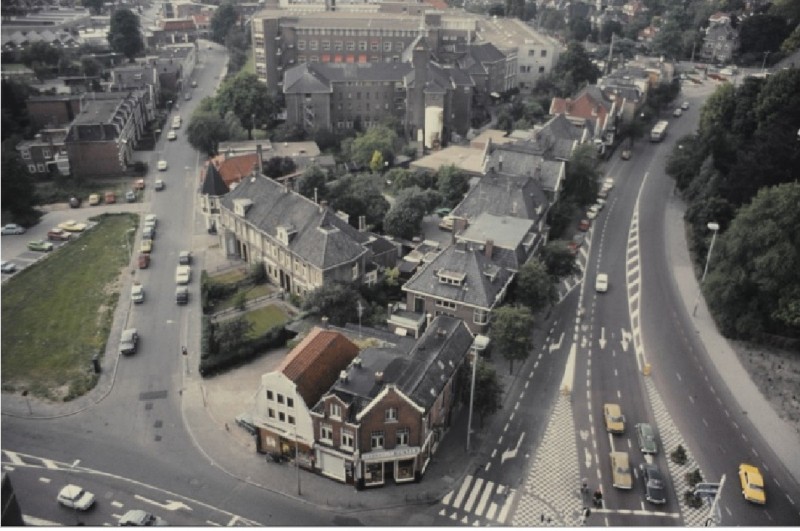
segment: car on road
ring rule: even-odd
[[[136,353],[138,346],[138,331],[134,328],[122,330],[119,348],[120,353],[124,355],[128,355]]]
[[[157,164],[157,169],[160,171],[166,171],[168,167],[168,165],[166,161],[164,160],[159,160]]]
[[[77,510],[88,510],[95,502],[95,495],[79,486],[72,484],[68,484],[60,490],[57,496],[58,503],[66,507]]]
[[[79,208],[81,205],[81,199],[73,196],[74,197],[70,197],[69,201],[69,206],[72,208]]]
[[[176,303],[179,305],[186,305],[189,301],[189,291],[188,286],[184,285],[179,285],[176,289]]]
[[[74,220],[68,220],[61,223],[57,227],[65,231],[72,232],[80,232],[84,231],[87,227],[87,223],[80,223]]]
[[[681,108],[676,108],[673,112],[673,116],[676,117],[681,117],[683,112]]]
[[[157,216],[154,214],[149,214],[145,217],[144,222],[145,226],[150,225],[154,227],[157,225]]]
[[[598,211],[590,209],[586,211],[585,217],[590,220],[594,220],[597,216]]]
[[[165,187],[164,181],[160,179],[156,179],[154,183],[154,188],[156,191],[160,191],[164,189]]]
[[[4,261],[0,263],[0,271],[4,274],[10,274],[14,273],[17,269],[17,267],[14,263],[6,261]]]
[[[635,426],[639,448],[643,454],[650,454],[655,455],[658,450],[658,446],[654,430],[650,424],[646,423],[637,423]]]
[[[99,204],[100,202],[100,198],[99,194],[95,193],[91,194],[90,194],[88,201],[89,206],[95,206]]]
[[[16,235],[23,234],[26,232],[25,228],[19,225],[15,224],[8,224],[3,226],[1,231],[2,235]]]
[[[612,484],[615,488],[622,489],[631,489],[633,484],[631,471],[629,461],[629,457],[627,452],[618,451],[610,452],[610,457],[612,472]]]
[[[197,82],[196,80],[192,80],[191,83],[191,87],[193,87],[193,88],[198,86]]]
[[[140,248],[140,252],[143,253],[151,253],[153,248],[153,240],[149,239],[143,239],[141,242]]]
[[[187,101],[191,100],[192,96],[191,92],[186,92],[184,98],[185,96],[185,100]]]
[[[149,225],[144,227],[142,234],[142,238],[145,239],[153,240],[155,237],[155,229],[153,226]]]
[[[631,156],[632,153],[630,149],[623,149],[621,153],[621,159],[624,160],[628,160],[632,157]]]
[[[142,285],[138,283],[133,283],[131,290],[131,299],[134,304],[140,304],[144,302],[145,293]]]
[[[603,408],[605,425],[608,432],[621,434],[624,433],[625,427],[625,418],[621,411],[620,405],[613,403],[605,403]]]
[[[758,468],[750,464],[742,463],[739,467],[739,477],[744,499],[750,502],[762,505],[766,504],[766,497],[764,487],[764,482],[763,477]]]
[[[144,269],[148,267],[150,263],[150,254],[142,253],[138,255],[138,266],[140,269]]]
[[[181,251],[179,254],[178,261],[179,265],[187,265],[191,264],[192,260],[192,256],[190,251]]]
[[[603,293],[607,292],[608,288],[608,275],[605,273],[598,273],[596,278],[595,285],[596,292]]]
[[[120,518],[118,522],[120,526],[167,526],[168,524],[164,519],[142,510],[129,510]]]
[[[176,277],[175,275],[176,284],[180,285],[184,285],[189,283],[191,279],[191,267],[187,265],[179,265],[176,269]]]
[[[655,504],[662,504],[666,503],[665,486],[664,478],[660,470],[655,464],[649,463],[643,463],[640,467],[645,493],[645,497],[648,502]]]
[[[29,250],[33,251],[48,252],[53,250],[53,244],[49,242],[41,240],[35,240],[28,242],[27,246]]]
[[[47,232],[47,236],[48,240],[53,241],[68,241],[72,238],[72,234],[60,228],[57,227],[52,229]]]
[[[168,133],[167,138],[168,140],[172,141],[177,139],[177,135],[175,131],[174,130],[170,130]]]
[[[688,101],[683,101],[681,105],[681,109],[684,110],[688,110],[690,105]]]
[[[602,187],[605,188],[610,191],[614,187],[615,181],[613,177],[608,177],[604,179]]]

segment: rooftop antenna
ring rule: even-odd
[[[361,327],[362,317],[363,311],[364,309],[359,299],[357,302],[357,310],[359,321],[359,339],[363,338],[362,337],[362,331]]]

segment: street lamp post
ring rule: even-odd
[[[695,316],[696,312],[699,302],[700,295],[702,290],[702,286],[706,277],[709,266],[710,260],[718,231],[720,227],[718,223],[714,222],[709,222],[707,225],[708,229],[712,230],[713,232],[711,243],[708,252],[703,274],[700,281],[700,288],[698,291],[693,310],[693,316]]]
[[[762,62],[762,74],[766,73],[765,72],[766,61],[771,52],[770,51],[766,51],[765,53],[764,51],[764,58]]]
[[[471,438],[471,427],[473,412],[473,406],[475,387],[476,371],[478,360],[478,355],[477,351],[473,351],[472,370],[470,393],[467,439],[466,444],[466,449],[469,453]]]

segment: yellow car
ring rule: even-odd
[[[99,204],[100,203],[100,199],[99,194],[94,193],[89,196],[88,203],[91,206],[95,206]]]
[[[624,433],[625,427],[625,418],[622,414],[619,404],[607,403],[604,406],[604,418],[607,431],[611,433]]]
[[[79,223],[74,220],[68,220],[58,225],[58,228],[70,232],[80,232],[84,231],[87,227],[86,223]]]
[[[742,489],[742,493],[745,499],[750,502],[762,505],[766,503],[766,498],[765,494],[763,477],[757,467],[743,463],[739,467],[739,476]]]
[[[152,253],[153,241],[149,239],[144,239],[141,241],[140,252],[143,253]]]
[[[619,489],[632,489],[632,477],[630,468],[629,459],[627,452],[610,452],[610,456],[612,472],[612,486]]]

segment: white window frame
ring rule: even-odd
[[[320,440],[329,444],[333,444],[333,428],[331,424],[320,424]]]
[[[344,428],[341,432],[341,442],[340,446],[345,449],[354,450],[355,448],[354,444],[355,438],[354,432],[349,430],[344,430]]]
[[[390,407],[385,410],[385,422],[397,422],[398,416],[398,411],[396,407]]]
[[[340,404],[335,403],[331,403],[329,409],[331,418],[337,419],[337,420],[341,419],[342,415],[342,409]]]
[[[396,446],[408,446],[410,439],[410,428],[401,428],[396,431]]]
[[[385,435],[383,431],[375,431],[371,433],[371,449],[375,450],[378,449],[383,449],[385,444]]]

